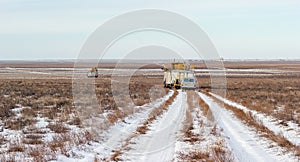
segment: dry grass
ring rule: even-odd
[[[227,151],[222,147],[224,146],[213,146],[211,149],[212,154],[212,158],[214,162],[233,162],[234,160],[232,153]]]
[[[27,109],[22,113],[29,118],[35,117],[38,111],[42,114],[42,117],[46,117],[50,119],[55,119],[62,116],[67,117],[71,113],[76,113],[73,105],[72,79],[38,79],[34,80],[30,79],[23,80],[13,79],[15,80],[7,79],[2,79],[0,83],[0,95],[1,104],[0,102],[0,118],[8,118],[14,115],[11,111],[11,109],[16,107],[16,104],[20,104],[24,107],[31,107],[31,109]],[[159,89],[154,89],[151,97],[149,93],[151,89],[154,85],[160,85],[162,86],[160,82],[161,78],[132,77],[130,81],[129,85],[124,84],[120,85],[121,89],[119,89],[121,95],[129,95],[127,94],[123,94],[124,88],[129,88],[129,94],[133,102],[137,105],[141,105],[150,102],[150,98],[154,99],[162,97],[167,91],[163,92]],[[97,79],[95,85],[97,97],[99,100],[101,110],[113,110],[118,108],[114,100],[111,89],[110,77],[106,77]],[[85,109],[85,105],[78,105]],[[127,100],[124,104],[128,104]],[[86,90],[82,89],[83,93]],[[64,119],[68,121],[68,118]],[[89,100],[88,98],[84,100]]]
[[[199,161],[212,162],[219,161],[217,162],[230,161],[234,161],[232,153],[228,149],[225,144],[225,141],[218,138],[214,139],[214,142],[206,146],[208,148],[202,148],[204,144],[200,144],[207,140],[207,136],[211,136],[220,137],[220,132],[215,124],[213,124],[214,120],[212,113],[209,107],[200,97],[200,96],[193,91],[187,93],[188,105],[187,113],[190,115],[186,115],[186,120],[184,121],[185,125],[183,129],[184,132],[183,137],[183,141],[188,143],[195,148],[191,149],[193,150],[188,150],[188,152],[178,152],[178,158],[182,161],[193,161],[197,162]],[[203,129],[198,133],[193,133],[194,125],[193,120],[197,120],[197,124]],[[191,116],[190,112],[192,112],[195,111],[195,119]],[[203,118],[206,118],[205,123]],[[199,107],[201,109],[194,109]]]
[[[2,145],[5,141],[5,139],[3,135],[1,133],[0,138],[0,145]]]
[[[51,141],[46,143],[37,144],[33,144],[29,145],[25,148],[22,151],[35,161],[42,161],[56,160],[57,157],[56,157],[59,153],[64,155],[68,157],[69,156],[70,156],[68,151],[73,147],[84,144],[88,143],[91,139],[91,134],[86,131],[82,131],[84,132],[76,133],[70,133],[58,134],[54,135]],[[24,139],[29,138],[39,138],[39,136],[37,135],[28,134]],[[13,147],[15,148],[11,151],[20,151],[19,147]],[[22,143],[21,146],[25,146]],[[23,159],[25,157],[21,157],[22,160]]]
[[[118,157],[123,153],[119,150],[113,150],[113,152],[112,150],[113,154],[110,159],[113,161],[123,161]]]
[[[65,133],[69,131],[69,127],[68,129],[62,122],[54,122],[56,123],[51,123],[46,127],[49,128],[54,132],[57,133]]]
[[[147,126],[147,125],[143,125],[139,127],[135,130],[140,134],[147,134],[145,133],[149,130]]]
[[[24,134],[19,147],[12,148],[10,154],[6,156],[0,155],[0,161],[15,161],[14,156],[16,151],[22,151],[24,145],[44,146],[49,149],[51,144],[43,144],[38,136],[48,132],[43,129],[36,128],[29,131],[27,129],[36,123],[35,117],[39,115],[48,119],[53,122],[57,120],[63,124],[50,124],[49,128],[58,133],[65,134],[70,137],[64,137],[67,143],[62,150],[68,151],[70,143],[79,144],[84,144],[93,139],[91,133],[68,134],[69,130],[62,125],[67,123],[79,126],[83,123],[77,114],[74,118],[69,115],[74,114],[79,110],[73,106],[72,83],[72,79],[54,79],[47,76],[42,79],[32,79],[28,76],[27,79],[7,79],[2,74],[0,82],[0,117],[3,122],[6,129],[21,130]],[[228,86],[228,95],[230,99],[239,102],[248,107],[271,115],[283,120],[282,125],[286,124],[286,121],[291,120],[300,124],[300,109],[299,100],[300,88],[299,77],[287,77],[283,76],[276,78],[227,78]],[[163,91],[157,91],[155,88],[151,96],[149,92],[153,85],[162,85],[162,76],[143,76],[131,77],[129,88],[130,98],[135,105],[142,105],[165,94]],[[95,80],[96,93],[99,103],[99,112],[106,110],[113,111],[112,116],[109,117],[112,124],[117,121],[122,119],[131,113],[131,109],[122,110],[115,102],[111,90],[110,77],[103,77]],[[148,122],[136,131],[140,133],[146,133],[148,124],[158,115],[164,110],[158,110],[154,111]],[[26,108],[21,112],[22,116],[19,120],[15,118],[15,113],[11,111],[17,104],[19,104]],[[210,78],[201,78],[198,80],[200,85],[210,86]],[[53,142],[54,151],[61,150],[57,141],[62,141],[57,137]],[[201,108],[204,107],[203,111],[207,117],[213,119],[208,109],[202,104]],[[241,68],[247,68],[254,65],[245,65],[241,66],[235,64],[228,67]],[[12,142],[2,137],[0,141],[4,146]],[[190,113],[186,112],[187,118],[185,123],[190,123]],[[80,105],[79,103],[78,107],[85,111],[88,105]],[[285,141],[279,141],[283,138],[275,139],[282,145],[286,145]],[[31,154],[34,158],[38,149],[33,149]],[[187,124],[185,130],[191,130],[192,126]],[[300,156],[300,148],[295,148],[296,153]],[[128,100],[123,100],[122,106],[128,104]],[[290,69],[297,65],[292,65],[283,67]],[[29,63],[26,67],[37,66]],[[267,66],[275,69],[278,65]],[[255,65],[255,68],[262,67],[264,65]],[[121,96],[124,89],[119,89]],[[50,66],[58,66],[65,67],[65,65],[56,65]],[[23,152],[28,152],[25,146]],[[152,67],[159,67],[152,65],[146,68]],[[247,114],[250,119],[252,114]],[[40,67],[46,67],[42,63]],[[36,161],[44,161],[37,158]],[[283,107],[281,111],[278,107]],[[109,65],[110,68],[115,65]],[[90,98],[84,98],[85,101]],[[165,103],[165,106],[171,103]],[[22,67],[25,65],[17,65]],[[127,88],[125,84],[123,88]],[[131,65],[127,64],[126,67]]]
[[[210,157],[209,152],[200,151],[198,150],[193,150],[195,151],[190,151],[189,154],[181,153],[179,153],[179,158],[183,161],[198,162],[214,162],[214,161],[210,159]]]
[[[182,130],[184,138],[184,141],[187,142],[193,143],[199,140],[198,137],[193,134],[191,130],[193,130],[193,118],[191,113],[194,111],[195,103],[197,100],[198,99],[196,93],[193,91],[187,91],[187,98],[188,108],[186,110],[185,120],[183,122],[183,126]]]
[[[199,96],[197,96],[199,102],[199,106],[201,110],[202,111],[204,116],[207,117],[208,120],[212,122],[215,121],[214,117],[209,107],[210,106],[206,104],[208,103],[204,103],[206,102]]]
[[[188,152],[188,154],[186,153],[180,152],[178,158],[182,161],[201,162],[232,162],[234,161],[234,157],[232,153],[224,148],[224,141],[217,141],[205,149],[201,150],[193,150]]]
[[[293,121],[300,125],[300,97],[299,99],[300,91],[300,81],[298,77],[281,78],[279,77],[275,79],[273,78],[233,78],[227,79],[228,84],[227,91],[227,97],[231,100],[235,101],[249,108],[275,117],[284,121]]]
[[[10,153],[12,154],[0,154],[0,161],[3,162],[15,162],[16,161],[16,157],[14,153]]]
[[[6,127],[13,130],[21,130],[25,128],[25,126],[28,126],[33,124],[37,122],[35,121],[37,120],[30,118],[25,119],[21,117],[21,118],[6,120],[5,121],[5,127]]]
[[[24,152],[25,150],[25,146],[20,140],[16,140],[14,141],[10,141],[8,149],[8,152]]]
[[[99,162],[99,159],[95,156],[93,161],[95,162]]]
[[[47,161],[45,153],[48,151],[44,149],[46,148],[43,146],[37,146],[33,147],[34,146],[28,148],[28,155],[30,155],[33,159],[33,161],[44,162],[46,162]]]
[[[42,139],[43,135],[37,134],[27,134],[23,139],[23,143],[26,144],[34,145],[43,144],[43,143]]]
[[[81,126],[82,122],[79,116],[77,115],[71,119],[68,123],[68,124],[73,125]]]
[[[118,120],[124,119],[123,118],[127,115],[120,110],[121,109],[116,108],[113,113],[108,114],[107,118],[110,123],[112,124],[116,122]]]
[[[0,117],[3,118],[12,116],[13,112],[12,114],[11,109],[15,104],[15,103],[8,102],[10,103],[5,105],[2,103],[0,105]]]
[[[60,135],[56,135],[52,137],[52,141],[49,143],[48,144],[49,148],[53,151],[57,150],[58,149],[64,149],[65,144],[64,143],[68,141],[70,141],[70,137],[66,135],[62,134],[58,134]]]
[[[78,145],[85,144],[92,140],[96,140],[97,133],[70,133],[70,129],[68,129],[67,124],[74,125],[81,127],[83,120],[78,110],[85,110],[89,105],[81,104],[75,105],[81,109],[76,109],[73,104],[72,79],[53,79],[0,79],[0,86],[0,100],[0,116],[6,129],[21,130],[24,135],[21,140],[20,145],[11,145],[11,148],[8,148],[11,153],[18,151],[22,151],[26,153],[28,157],[34,157],[38,162],[40,157],[36,156],[36,150],[34,146],[38,146],[42,145],[46,148],[45,152],[52,156],[50,152],[55,151],[64,154],[68,157],[68,150]],[[99,103],[99,113],[106,111],[112,111],[108,117],[108,121],[112,126],[116,121],[124,119],[128,115],[133,113],[132,108],[120,109],[115,102],[111,90],[110,77],[103,77],[95,80],[95,89]],[[129,85],[125,85],[119,91],[122,96],[125,88],[129,88],[130,98],[137,105],[142,105],[149,102],[154,99],[162,97],[168,90],[160,91],[154,90],[151,97],[149,94],[150,89],[155,85],[161,84],[160,82],[161,78],[132,77]],[[50,123],[45,127],[56,133],[53,140],[48,143],[44,143],[42,139],[45,133],[49,133],[48,129],[42,129],[35,127],[37,116],[44,118]],[[11,110],[19,105],[23,107],[20,117],[16,118],[16,113]],[[0,140],[3,145],[10,143],[4,136]],[[122,103],[126,107],[129,102],[127,100]],[[83,100],[89,100],[89,98],[83,98]],[[83,92],[88,91],[83,88]],[[32,146],[31,149],[26,146]]]

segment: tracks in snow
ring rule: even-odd
[[[223,107],[217,103],[211,98],[203,93],[199,93],[199,94],[207,104],[208,103],[213,113],[216,118],[218,125],[223,128],[224,132],[228,137],[229,143],[238,161],[296,161],[300,159],[290,154],[284,154],[284,150],[280,147],[276,147],[270,148],[271,141],[270,140],[259,137],[255,130],[251,129],[243,123],[238,119],[233,116],[233,114],[228,111]]]
[[[229,149],[224,136],[220,135],[220,129],[216,126],[213,118],[207,105],[206,113],[203,104],[198,106],[200,97],[194,92],[191,93],[195,95],[189,94],[190,99],[187,99],[187,93],[179,91],[178,95],[174,101],[162,115],[158,117],[146,127],[149,129],[145,134],[141,134],[130,139],[127,146],[122,148],[118,153],[122,151],[122,155],[118,159],[113,160],[136,161],[197,161],[201,160],[226,161],[232,161],[233,157]],[[184,124],[187,124],[193,127],[187,132],[184,128]],[[191,113],[191,121],[187,121],[187,112]],[[185,133],[191,133],[190,137],[184,137]],[[205,111],[206,115],[203,114]]]
[[[234,161],[234,157],[229,147],[225,136],[223,136],[222,131],[219,126],[216,125],[215,120],[211,111],[208,106],[200,97],[197,92],[190,91],[187,92],[188,102],[188,109],[185,122],[184,124],[185,126],[183,130],[183,136],[179,137],[176,143],[176,156],[175,161],[220,161],[218,162],[224,161],[229,162]]]
[[[186,92],[177,91],[179,92],[175,99],[161,115],[157,116],[154,120],[147,124],[147,131],[142,134],[130,136],[127,141],[127,143],[117,150],[114,155],[118,154],[119,157],[113,156],[109,159],[115,160],[134,161],[180,161],[189,159],[190,160],[212,160],[216,161],[222,159],[226,159],[232,161],[232,154],[231,154],[224,137],[219,133],[220,129],[215,126],[212,115],[209,118],[209,113],[203,114],[205,108],[201,105],[199,105],[198,95],[193,91],[189,96],[189,105]],[[187,116],[187,112],[191,113],[192,130],[189,130],[193,137],[188,139],[182,135],[187,132],[184,129],[184,124],[186,124]],[[194,142],[185,142],[185,140],[192,140]],[[197,157],[200,153],[202,157]],[[196,159],[192,158],[195,154]],[[207,105],[207,111],[210,111]]]
[[[100,141],[91,143],[91,146],[81,146],[84,147],[79,149],[77,148],[70,151],[75,155],[69,158],[63,156],[59,157],[58,161],[73,161],[81,156],[80,161],[89,161],[95,157],[99,158],[102,161],[111,161],[110,158],[115,152],[118,148],[120,148],[127,143],[128,138],[135,134],[136,129],[145,121],[146,121],[148,116],[155,108],[159,107],[170,99],[174,95],[174,91],[170,91],[167,95],[151,103],[141,106],[142,110],[138,112],[128,116],[124,120],[120,120],[117,122],[106,131],[99,135],[103,139]]]
[[[281,134],[290,142],[297,146],[300,146],[300,129],[297,125],[297,124],[290,121],[286,123],[286,125],[279,124],[283,121],[281,120],[279,120],[269,115],[255,111],[256,110],[251,110],[237,103],[224,98],[218,95],[211,93],[209,93],[213,96],[224,103],[234,107],[238,109],[242,110],[246,113],[248,113],[250,112],[258,122],[260,122],[270,130],[274,132],[274,133],[278,135]]]
[[[193,120],[188,122],[192,124],[192,128],[188,130],[198,136],[195,143],[188,143],[183,136],[184,127],[188,106],[187,94],[178,90],[178,96],[170,93],[156,102],[145,106],[142,110],[127,117],[122,121],[117,122],[114,126],[110,127],[106,132],[102,133],[103,141],[98,142],[94,142],[85,149],[75,149],[71,152],[76,154],[75,157],[66,158],[58,161],[73,161],[79,157],[80,161],[89,161],[95,157],[103,161],[121,160],[128,161],[182,161],[186,156],[182,159],[179,155],[188,155],[192,153],[205,153],[204,159],[211,159],[214,155],[213,151],[206,150],[213,150],[215,146],[220,148],[220,140],[222,144],[222,148],[226,153],[230,153],[227,146],[229,146],[236,161],[296,161],[300,159],[289,153],[284,153],[282,148],[274,145],[270,148],[272,144],[268,139],[260,137],[258,133],[244,124],[241,120],[237,119],[232,113],[214,101],[214,99],[202,93],[197,94],[203,99],[212,113],[217,125],[218,130],[220,127],[223,131],[217,135],[210,132],[214,128],[207,115],[203,114],[204,110],[200,110],[205,106],[197,105],[193,99],[192,107],[190,116]],[[138,128],[144,128],[143,132]],[[224,134],[228,138],[224,140]],[[151,115],[154,111],[156,115]]]
[[[186,94],[179,91],[178,95],[174,101],[165,112],[149,125],[147,133],[139,136],[136,138],[132,139],[131,143],[129,146],[130,150],[125,153],[122,157],[123,160],[130,161],[172,161],[174,157],[175,151],[175,141],[177,140],[177,136],[183,126],[181,124],[184,118],[185,112],[186,107],[187,109],[186,100]]]

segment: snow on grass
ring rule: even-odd
[[[95,161],[95,157],[96,157],[93,153],[89,153],[83,152],[85,153],[81,153],[84,154],[84,157],[83,157],[79,159],[69,158],[65,156],[61,155],[58,156],[58,160],[56,161],[60,162],[93,162]],[[51,161],[54,162],[55,162],[55,161]]]
[[[36,119],[37,119],[37,121],[35,125],[36,127],[41,129],[42,128],[46,128],[47,125],[48,127],[49,122],[47,122],[45,118],[41,118],[39,115]]]
[[[251,112],[255,118],[256,120],[260,122],[270,130],[274,132],[274,133],[278,135],[281,134],[289,141],[294,144],[298,146],[300,146],[300,127],[295,123],[291,121],[288,121],[286,125],[279,124],[283,121],[269,115],[255,111],[256,110],[251,110],[246,107],[242,105],[224,98],[218,95],[211,93],[210,94],[223,102],[225,102],[224,103],[242,110],[245,112]]]
[[[97,158],[104,159],[111,156],[113,154],[113,150],[118,148],[122,146],[127,138],[134,133],[134,132],[147,118],[151,111],[155,108],[159,106],[171,96],[173,95],[174,91],[170,91],[167,95],[152,102],[138,107],[142,111],[138,111],[133,114],[128,116],[122,120],[118,121],[106,131],[98,135],[103,139],[98,142],[92,142],[83,146],[79,146],[71,150],[71,157],[66,157],[63,155],[58,156],[58,161],[89,161],[93,156],[93,160],[97,155]]]
[[[223,129],[224,133],[228,138],[228,142],[233,150],[234,155],[236,156],[237,160],[242,161],[297,161],[300,160],[291,153],[287,153],[283,148],[277,147],[275,143],[265,138],[259,137],[257,133],[253,130],[248,127],[239,120],[231,113],[220,106],[220,105],[213,101],[213,99],[202,93],[199,93],[200,97],[209,105],[214,115],[214,116],[218,115],[217,124]]]
[[[22,110],[25,108],[20,105],[17,105],[17,107],[10,110],[15,113],[15,118],[21,118],[22,116]]]
[[[5,140],[10,141],[4,145],[1,145],[1,152],[6,152],[8,151],[11,144],[12,143],[20,143],[23,135],[22,131],[18,130],[16,130],[4,129],[0,134]]]

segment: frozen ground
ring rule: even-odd
[[[175,151],[175,142],[176,142],[182,126],[181,124],[183,121],[187,105],[186,93],[179,91],[179,93],[175,100],[165,113],[152,123],[149,128],[150,130],[144,135],[139,136],[130,142],[134,143],[128,146],[133,149],[131,149],[121,157],[126,161],[171,161],[174,159]]]
[[[223,108],[218,104],[211,98],[202,93],[198,94],[204,99],[206,103],[208,103],[211,109],[215,116],[218,124],[223,129],[225,134],[228,136],[228,140],[231,147],[236,158],[240,161],[267,161],[265,162],[274,161],[298,161],[299,159],[290,153],[286,153],[285,150],[279,147],[271,147],[272,141],[262,138],[258,136],[257,132],[248,127],[235,117],[228,111]]]
[[[81,145],[73,146],[65,155],[60,152],[56,152],[58,159],[52,161],[94,161],[96,158],[109,160],[116,152],[116,150],[120,151],[118,158],[125,161],[182,161],[179,157],[180,153],[188,154],[192,151],[199,151],[204,152],[218,143],[225,140],[224,147],[231,151],[235,161],[300,161],[299,158],[274,142],[260,136],[254,129],[247,126],[230,112],[211,98],[200,92],[199,95],[210,107],[216,119],[216,126],[220,132],[219,135],[210,134],[215,125],[209,122],[205,116],[199,111],[200,107],[194,104],[192,115],[193,133],[203,139],[192,144],[186,141],[182,134],[183,123],[186,116],[185,112],[187,109],[187,94],[180,91],[173,103],[169,105],[168,109],[158,116],[152,122],[148,124],[148,129],[145,134],[139,134],[135,131],[142,123],[146,121],[149,114],[157,107],[165,102],[174,93],[172,92],[161,98],[149,104],[139,107],[140,111],[128,116],[124,120],[120,120],[99,135],[102,139],[98,141],[92,140]],[[266,114],[255,111],[217,95],[210,93],[212,95],[225,103],[230,105],[245,112],[251,112],[254,116],[256,120],[260,122],[270,130],[279,135],[281,134],[292,143],[298,146],[300,145],[300,127],[291,121],[285,121],[286,125],[280,124],[282,121]],[[33,79],[38,78],[72,78],[73,68],[8,68],[0,68],[0,77],[11,78],[29,78]],[[287,71],[282,70],[262,69],[227,69],[226,71],[228,76],[258,76],[281,75]],[[46,143],[51,142],[56,133],[47,128],[53,121],[38,115],[34,126],[40,130],[47,133],[41,135],[41,139]],[[3,131],[0,133],[6,140],[21,143],[24,135],[23,130],[13,130],[2,127]],[[146,71],[148,75],[163,75],[162,69],[141,69],[134,75],[144,75]],[[116,75],[122,75],[132,69],[123,69],[119,70],[107,69],[99,69],[102,76],[115,72]],[[15,119],[21,118],[23,113],[19,113],[24,109],[21,105],[11,110],[15,113]],[[84,128],[73,126],[65,124],[73,132],[83,132]],[[197,71],[198,75],[209,75],[210,70],[201,69]],[[84,74],[90,69],[83,68],[75,70],[75,73]],[[7,152],[10,145],[2,144],[0,150],[2,152]],[[13,156],[18,155],[19,159],[22,159],[22,152],[16,152]],[[33,159],[27,158],[28,162]]]
[[[235,107],[242,110],[247,113],[247,112],[251,112],[258,122],[260,122],[265,126],[276,134],[278,135],[281,134],[288,140],[292,143],[298,146],[300,146],[300,129],[297,125],[297,124],[291,121],[287,121],[286,124],[287,125],[280,124],[284,121],[280,120],[279,120],[269,115],[264,114],[256,111],[254,110],[250,110],[249,108],[245,107],[242,105],[224,98],[218,95],[211,93],[209,93],[213,96],[217,98],[225,103]]]
[[[193,120],[193,128],[192,132],[200,137],[204,137],[204,141],[192,144],[183,141],[182,132],[183,124],[185,117],[185,112],[187,109],[187,96],[185,92],[178,91],[179,93],[173,102],[165,112],[148,125],[148,131],[144,134],[136,134],[135,131],[142,122],[146,120],[147,115],[157,106],[167,100],[170,94],[152,104],[145,106],[145,110],[127,117],[124,121],[119,121],[107,131],[102,133],[103,141],[97,142],[79,147],[71,150],[73,157],[59,156],[58,161],[89,161],[95,158],[104,159],[109,159],[115,154],[117,149],[119,151],[118,160],[127,161],[180,161],[180,153],[184,153],[188,154],[191,150],[196,150],[205,152],[205,150],[219,142],[225,140],[225,147],[232,152],[232,161],[296,161],[300,160],[296,156],[280,147],[273,142],[265,138],[259,136],[256,131],[250,128],[211,98],[202,93],[198,93],[201,98],[208,104],[215,118],[217,126],[221,131],[219,135],[214,135],[210,133],[215,124],[208,121],[199,110],[198,106],[194,105],[192,114]],[[234,103],[230,101],[223,99],[226,102]],[[198,127],[201,123],[202,127]],[[222,99],[219,95],[218,98]]]
[[[126,141],[130,136],[134,134],[137,127],[141,125],[147,118],[150,112],[155,108],[159,106],[171,96],[174,92],[172,91],[165,96],[165,97],[158,99],[152,103],[140,107],[142,110],[127,117],[123,120],[118,122],[100,135],[103,140],[99,142],[94,142],[91,146],[89,145],[82,146],[83,149],[76,148],[71,151],[74,157],[59,156],[58,161],[72,161],[76,160],[76,157],[81,157],[79,161],[89,161],[90,158],[96,156],[101,159],[110,159],[113,153],[113,151],[121,147]]]

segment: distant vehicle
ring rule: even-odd
[[[87,78],[98,78],[98,71],[97,67],[95,67],[93,68],[89,71],[87,76],[89,77]]]
[[[184,83],[185,83],[184,88],[187,89],[196,89],[197,84],[194,71],[192,66],[189,65],[184,63],[170,63],[172,64],[165,65],[163,69],[164,71],[164,87],[167,88],[174,88],[178,89],[182,88],[183,84]],[[185,81],[184,79],[186,78],[187,80]]]

